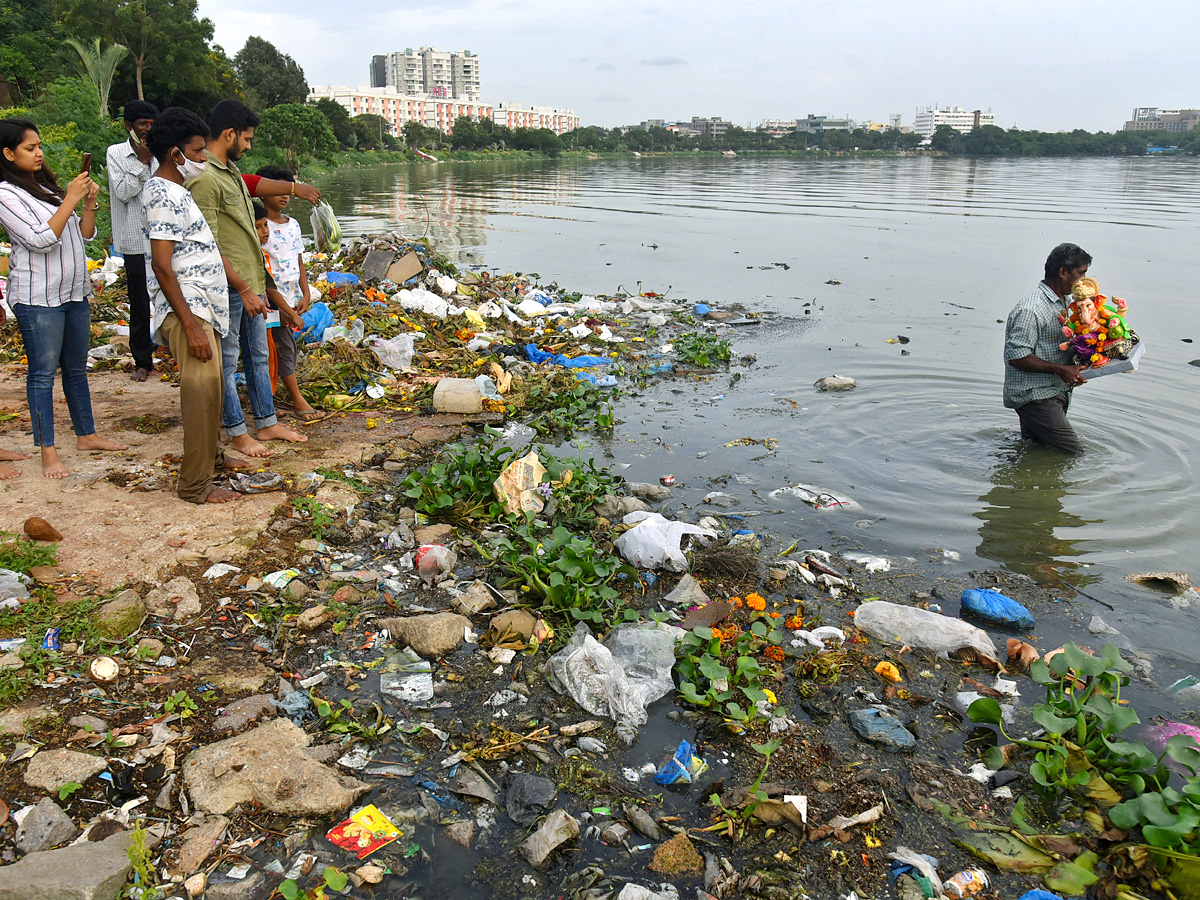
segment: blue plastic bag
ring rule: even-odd
[[[655,776],[655,783],[662,785],[670,785],[680,783],[692,783],[709,768],[707,762],[695,754],[689,742],[683,739],[672,757]]]
[[[525,348],[528,359],[535,364],[539,364],[547,362],[560,366],[576,368],[591,367],[609,364],[610,360],[603,357],[587,355],[571,358],[561,354],[556,356],[539,348],[531,342]]]
[[[963,610],[987,622],[1024,629],[1032,629],[1035,625],[1035,619],[1029,610],[1018,602],[992,589],[968,589],[961,594],[961,605]]]
[[[1064,900],[1059,895],[1040,889],[1033,889],[1022,895],[1018,900]]]
[[[325,302],[319,301],[312,305],[308,311],[303,314],[302,318],[304,329],[300,336],[305,343],[315,343],[320,341],[325,330],[334,324],[334,317],[332,312]]]
[[[711,311],[710,307],[703,303],[697,303],[694,308],[694,314],[697,316],[703,316]]]
[[[339,286],[357,286],[360,281],[358,276],[351,273],[331,271],[325,274],[325,279],[329,284]]]

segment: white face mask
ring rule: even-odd
[[[204,172],[206,167],[206,162],[197,162],[187,157],[181,152],[182,162],[177,167],[180,173],[186,181],[198,176]]]

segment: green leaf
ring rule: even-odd
[[[333,866],[326,866],[323,873],[325,884],[331,889],[338,892],[343,891],[347,885],[349,880],[349,876]]]
[[[698,626],[693,628],[691,633],[701,638],[706,641],[714,639],[715,636],[712,627]]]
[[[1071,897],[1083,895],[1087,888],[1098,881],[1100,877],[1092,871],[1099,857],[1089,850],[1080,854],[1073,860],[1061,860],[1044,878],[1046,885],[1053,891],[1065,897]]]
[[[768,630],[768,626],[761,620],[756,620],[751,625],[751,632],[759,638],[766,638]]]
[[[748,716],[744,709],[735,702],[731,701],[725,704],[725,708],[729,716],[734,719],[741,721],[748,719]]]
[[[699,668],[702,674],[711,681],[716,681],[728,678],[730,674],[730,670],[709,654],[705,653],[701,658],[699,662]]]
[[[978,858],[990,862],[999,868],[1023,874],[1038,874],[1046,872],[1054,867],[1055,861],[1053,857],[1027,843],[1012,833],[1003,832],[980,831],[963,834],[953,842]]]
[[[1195,776],[1200,770],[1200,750],[1197,746],[1196,739],[1189,735],[1179,734],[1169,739],[1166,745],[1166,754],[1170,759],[1187,767]]]
[[[1036,722],[1049,733],[1053,735],[1061,735],[1073,732],[1076,727],[1076,720],[1057,717],[1048,706],[1040,706],[1034,709],[1033,717]]]
[[[752,744],[752,749],[757,753],[764,756],[769,756],[778,750],[782,744],[782,739],[778,738],[761,744]]]
[[[987,698],[980,698],[972,703],[968,709],[968,717],[973,723],[1000,725],[1002,720],[1001,707],[995,699]]]
[[[296,900],[300,895],[300,889],[296,881],[288,879],[280,883],[277,889],[279,894],[286,900]]]
[[[1019,831],[1026,835],[1033,835],[1039,832],[1027,822],[1028,815],[1025,809],[1025,797],[1021,796],[1016,802],[1010,815],[1010,819]]]
[[[687,702],[701,706],[709,706],[710,702],[708,698],[700,694],[697,690],[696,685],[691,682],[685,681],[680,683],[680,693]]]
[[[982,760],[988,768],[997,771],[1005,767],[1008,764],[1001,746],[997,745],[990,748],[982,754]]]

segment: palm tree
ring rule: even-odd
[[[81,59],[80,71],[90,81],[96,92],[100,118],[103,122],[109,119],[109,95],[117,66],[129,52],[127,47],[121,44],[113,44],[101,51],[101,39],[97,36],[90,47],[75,38],[67,38],[65,42],[75,49]]]

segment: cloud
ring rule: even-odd
[[[594,71],[600,72],[601,71],[615,71],[615,66],[608,62],[602,62],[594,67]]]
[[[640,64],[648,66],[661,66],[659,67],[688,65],[687,61],[677,57],[671,56],[661,56],[642,60]]]
[[[629,96],[619,93],[603,92],[595,96],[595,101],[603,103],[625,103],[631,100]]]

